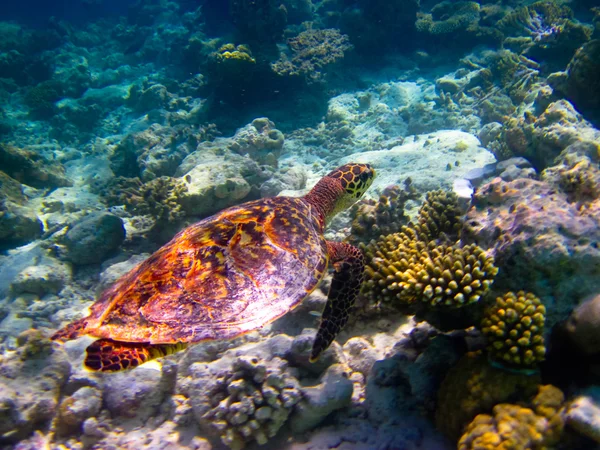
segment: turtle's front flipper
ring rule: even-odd
[[[187,345],[183,343],[171,344],[155,344],[114,341],[110,339],[99,339],[88,346],[86,350],[86,356],[84,362],[86,368],[93,371],[106,372],[114,372],[134,368],[148,361],[171,354],[184,349]]]
[[[364,266],[364,258],[360,250],[348,243],[327,242],[329,256],[335,270],[330,288],[326,305],[322,314],[321,321],[312,349],[310,360],[314,362],[324,350],[326,350],[346,323],[351,309],[358,295],[363,278]]]

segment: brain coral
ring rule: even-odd
[[[448,373],[441,385],[439,390],[435,417],[437,428],[451,439],[458,439],[463,432],[463,428],[479,414],[491,411],[495,405],[504,402],[511,402],[530,398],[535,394],[541,379],[538,374],[530,375],[508,372],[491,366],[482,352],[475,352],[466,354]]]
[[[520,291],[516,295],[510,291],[502,297],[497,297],[494,304],[486,310],[485,316],[481,324],[481,328],[488,341],[487,350],[491,360],[505,366],[519,368],[532,368],[544,359],[545,349],[543,336],[546,310],[540,299],[531,293]]]
[[[402,232],[384,236],[376,242],[372,242],[366,247],[367,265],[365,269],[365,281],[363,290],[373,301],[396,304],[401,307],[423,303],[432,306],[442,305],[456,308],[478,301],[490,286],[497,272],[493,258],[486,255],[482,249],[474,244],[461,247],[420,240],[416,231],[405,226]]]
[[[494,406],[492,414],[480,414],[468,425],[463,435],[458,442],[458,450],[474,450],[543,449],[552,448],[560,440],[565,421],[564,412],[564,395],[561,390],[551,385],[539,386],[538,394],[525,406],[504,403]]]

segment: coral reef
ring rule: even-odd
[[[434,241],[422,241],[412,228],[404,227],[402,232],[384,236],[378,241],[368,245],[366,249],[367,262],[363,292],[375,302],[402,307],[424,304],[435,307],[440,306],[459,308],[479,301],[481,297],[490,287],[498,270],[494,265],[494,259],[486,254],[481,248],[475,245],[469,245],[461,247],[444,244],[437,245]]]
[[[551,385],[540,386],[536,396],[524,406],[519,405],[502,403],[494,406],[492,415],[480,414],[467,426],[464,435],[459,439],[458,450],[522,448],[540,449],[551,448],[559,442],[565,424],[564,403],[564,394],[557,388]]]
[[[72,182],[66,177],[64,167],[59,163],[55,161],[50,161],[42,155],[33,151],[24,150],[13,146],[0,143],[0,166],[3,172],[15,179],[21,183],[37,188],[54,188],[64,186],[71,186]]]
[[[596,294],[584,299],[573,311],[566,322],[565,327],[568,338],[575,347],[577,352],[586,355],[591,355],[600,354],[600,336],[597,331],[600,326],[600,294]]]
[[[348,36],[342,34],[336,29],[327,29],[319,30],[310,28],[287,40],[287,44],[292,54],[291,59],[282,53],[280,59],[271,64],[272,70],[279,75],[292,76],[303,76],[307,83],[323,82],[327,67],[344,57],[345,53],[353,48],[349,41]]]
[[[135,215],[149,215],[156,221],[155,227],[179,222],[184,216],[181,206],[181,198],[186,194],[187,190],[184,182],[176,178],[168,177],[159,177],[143,184],[138,178],[132,178],[116,177],[107,187],[103,194],[105,200],[109,206],[124,205],[126,210]]]
[[[510,368],[525,369],[535,368],[538,363],[543,361],[546,351],[544,344],[544,328],[546,308],[536,296],[528,292],[519,291],[515,294],[510,292],[501,297],[497,297],[494,304],[487,309],[481,324],[481,330],[487,341],[487,349],[490,359],[494,362]]]
[[[438,392],[438,398],[435,418],[438,429],[451,439],[456,440],[463,434],[463,428],[478,415],[492,410],[494,406],[500,403],[515,402],[531,398],[536,392],[540,383],[540,375],[529,375],[507,372],[489,365],[484,354],[477,352],[467,354],[450,370],[442,383]]]
[[[565,86],[559,88],[576,107],[583,114],[598,124],[600,120],[598,113],[600,106],[600,82],[597,76],[600,70],[599,62],[600,58],[600,40],[596,39],[585,44],[579,48],[569,63],[566,70],[567,76]]]
[[[207,389],[211,408],[202,415],[202,420],[207,421],[219,434],[223,443],[233,450],[244,448],[247,443],[254,441],[262,445],[275,435],[288,418],[294,407],[300,400],[302,395],[298,381],[286,370],[286,363],[277,357],[267,362],[256,356],[246,355],[237,358],[233,361],[231,369],[213,382],[213,384]]]
[[[425,200],[419,211],[416,223],[413,226],[421,240],[428,241],[440,239],[452,242],[456,241],[459,237],[462,226],[461,218],[463,214],[458,202],[458,197],[452,192],[441,190],[427,192]]]
[[[498,22],[498,26],[507,37],[504,42],[505,46],[537,60],[543,59],[547,64],[557,68],[562,68],[569,60],[578,47],[590,39],[592,32],[592,27],[581,24],[573,19],[573,12],[567,5],[560,5],[550,1],[539,1],[529,5],[519,7],[507,14]]]
[[[387,186],[380,195],[378,200],[370,199],[361,200],[358,204],[354,205],[351,211],[352,220],[351,231],[348,241],[355,245],[359,243],[366,244],[374,239],[376,240],[381,236],[399,232],[402,226],[408,222],[408,217],[404,214],[405,203],[409,200],[416,200],[417,194],[412,186],[411,187],[410,179],[406,179],[403,188],[398,185]]]
[[[277,167],[279,158],[284,142],[284,136],[282,132],[275,128],[275,124],[267,118],[258,118],[253,120],[251,124],[239,129],[233,137],[232,142],[228,145],[228,149],[241,155],[247,155],[258,163]]]
[[[521,179],[506,181],[496,178],[478,189],[474,196],[473,205],[465,218],[462,238],[467,242],[476,242],[480,245],[489,248],[500,270],[499,284],[505,288],[517,291],[525,287],[543,299],[551,295],[553,299],[553,307],[547,311],[546,326],[550,328],[559,321],[566,319],[571,311],[576,300],[596,292],[600,253],[596,244],[600,238],[598,234],[598,199],[584,207],[568,201],[567,196],[549,183],[530,179]]]

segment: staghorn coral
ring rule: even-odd
[[[492,257],[487,256],[481,248],[473,244],[462,247],[443,244],[438,245],[433,241],[426,242],[420,239],[416,231],[405,226],[401,232],[385,236],[376,242],[372,242],[366,247],[367,265],[365,269],[365,280],[362,291],[373,300],[379,303],[394,304],[402,308],[425,304],[429,306],[444,306],[452,308],[458,308],[477,302],[488,289],[492,283],[497,271]]]
[[[531,293],[520,291],[516,294],[509,292],[502,297],[497,297],[494,304],[487,309],[480,328],[487,339],[487,349],[489,357],[493,362],[511,368],[530,370],[543,360],[546,352],[543,336],[546,310],[540,299]]]
[[[530,375],[508,372],[491,366],[482,352],[472,352],[465,355],[447,374],[439,389],[435,417],[436,427],[451,439],[456,440],[463,434],[463,428],[479,414],[491,411],[494,406],[503,402],[514,402],[524,399],[529,399],[535,394],[541,379],[538,374]]]
[[[509,13],[498,22],[498,26],[507,37],[504,42],[505,46],[539,60],[543,59],[546,63],[555,64],[557,68],[563,68],[578,47],[590,39],[593,29],[589,26],[583,25],[573,20],[573,13],[570,8],[552,1],[540,1],[529,5],[520,7]]]
[[[214,385],[210,394],[211,408],[204,416],[220,434],[222,442],[232,449],[243,449],[247,443],[254,441],[262,445],[275,435],[287,419],[294,406],[301,400],[301,392],[299,382],[286,371],[286,363],[276,357],[267,363],[257,356],[240,356],[234,360],[231,371],[225,373]]]
[[[456,194],[441,189],[436,191],[431,191],[426,194],[426,199],[419,211],[417,221],[414,227],[422,239],[431,240],[450,238],[450,240],[456,240],[459,236],[462,225],[461,218],[462,214]]]
[[[292,53],[291,59],[282,54],[279,60],[271,64],[272,70],[279,75],[290,76],[302,76],[309,83],[320,82],[324,81],[324,68],[343,58],[345,53],[353,48],[347,35],[342,34],[336,29],[327,29],[319,30],[311,28],[300,33],[295,37],[288,39],[287,44]]]
[[[551,385],[539,386],[538,394],[529,402],[524,405],[508,404],[504,403],[494,406],[492,414],[480,414],[468,425],[458,444],[458,450],[493,450],[526,449],[539,450],[551,448],[560,440],[565,422],[564,395],[561,390]]]
[[[351,227],[351,234],[347,241],[354,244],[365,244],[384,235],[395,233],[401,230],[402,225],[406,223],[408,219],[404,212],[405,204],[407,200],[414,200],[417,196],[415,189],[411,185],[411,180],[407,179],[404,184],[404,189],[397,185],[388,186],[384,189],[378,200],[370,199],[366,199],[353,206],[351,213],[353,219]]]

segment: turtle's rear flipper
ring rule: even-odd
[[[328,299],[321,317],[321,322],[314,341],[310,359],[311,363],[316,361],[320,354],[326,350],[347,322],[349,316],[349,312],[353,306],[358,295],[363,278],[364,266],[364,258],[360,250],[353,246],[346,243],[328,242],[328,253],[335,269],[330,289],[328,295]]]
[[[171,354],[183,349],[186,345],[182,343],[174,344],[157,344],[126,342],[121,342],[108,339],[99,339],[88,346],[86,350],[86,356],[84,362],[86,368],[93,371],[106,372],[114,372],[134,368],[148,361]]]
[[[70,340],[79,338],[82,334],[82,330],[84,330],[87,324],[87,318],[83,318],[73,322],[69,324],[65,327],[59,330],[52,335],[50,339],[60,342],[64,342]]]

